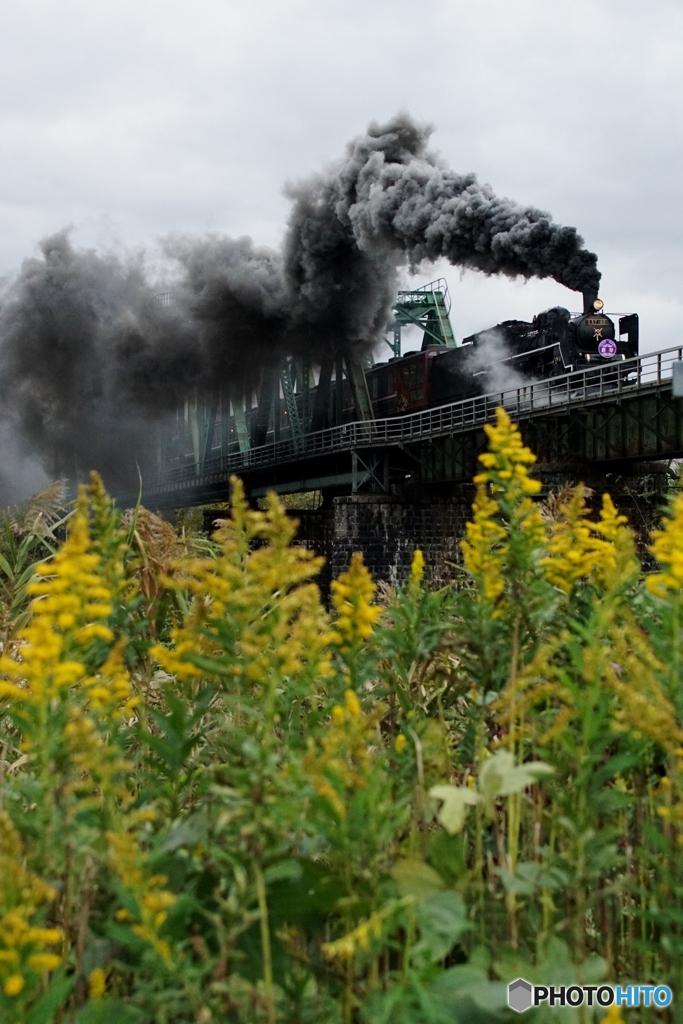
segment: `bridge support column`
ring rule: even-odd
[[[424,552],[426,580],[433,589],[445,585],[458,575],[457,566],[461,561],[459,545],[471,515],[475,489],[471,483],[450,484],[436,493],[411,491],[404,494],[359,493],[335,497],[330,505],[315,511],[293,512],[300,520],[298,542],[324,556],[327,563],[320,578],[321,587],[327,594],[330,582],[346,569],[353,553],[359,550],[375,579],[393,586],[402,584],[407,577],[415,549],[419,547]],[[662,507],[666,504],[670,478],[665,463],[647,464],[599,472],[586,465],[569,467],[538,467],[536,474],[543,483],[543,498],[569,484],[583,481],[593,492],[590,503],[597,515],[605,491],[610,494],[618,510],[627,517],[636,534],[638,552],[646,568],[652,564],[648,551],[651,530],[659,525]]]
[[[474,489],[471,483],[451,486],[448,496],[427,495],[420,498],[382,494],[353,494],[334,498],[331,508],[325,508],[312,512],[292,512],[300,521],[298,541],[325,556],[327,563],[320,582],[325,590],[330,582],[346,569],[353,553],[360,550],[374,578],[394,586],[402,584],[408,575],[415,549],[419,547],[424,552],[426,577],[430,585],[436,588],[450,581],[456,573],[455,564],[458,560],[458,544],[471,513]]]

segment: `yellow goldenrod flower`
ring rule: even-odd
[[[151,822],[155,822],[159,816],[154,809],[146,808],[137,811],[135,815],[137,821],[141,823]]]
[[[304,761],[304,772],[311,780],[318,795],[328,800],[340,820],[347,816],[346,803],[357,789],[366,788],[368,775],[372,768],[374,754],[370,750],[374,728],[385,712],[385,707],[379,704],[369,715],[364,715],[357,696],[353,690],[345,691],[344,706],[336,705],[332,710],[330,727],[320,741],[320,749],[311,748]]]
[[[176,898],[172,893],[165,891],[159,891],[155,892],[151,892],[143,896],[143,903],[145,907],[153,913],[160,911],[165,909],[174,903]],[[147,884],[153,884],[151,878]]]
[[[119,650],[114,657],[118,671],[112,679],[105,678],[113,672],[114,663],[109,659],[96,679],[87,679],[86,657],[94,644],[114,641],[114,632],[106,621],[123,598],[125,584],[119,549],[124,540],[115,539],[112,549],[103,554],[102,540],[92,520],[108,501],[99,479],[94,477],[90,487],[81,489],[67,538],[50,560],[36,567],[34,577],[27,587],[31,599],[29,623],[18,634],[18,646],[0,657],[0,693],[11,700],[13,714],[22,725],[21,749],[28,752],[37,744],[43,747],[44,709],[55,701],[66,702],[74,687],[92,687],[91,701],[93,708],[108,715],[130,711],[130,686]]]
[[[346,720],[345,708],[340,705],[335,705],[332,709],[331,714],[332,720],[335,726],[342,726]]]
[[[13,974],[4,982],[4,991],[7,996],[12,997],[18,996],[24,988],[25,981],[22,975],[18,974]]]
[[[371,636],[375,624],[381,613],[381,607],[371,604],[376,588],[369,571],[363,562],[362,554],[355,552],[352,557],[349,569],[332,582],[332,599],[337,615],[332,636],[333,642],[345,653],[357,647]]]
[[[348,961],[352,959],[357,951],[370,952],[373,940],[381,939],[386,926],[400,909],[412,902],[411,897],[400,900],[392,900],[379,910],[366,919],[362,921],[351,931],[335,941],[323,944],[322,949],[325,956],[329,959]]]
[[[89,997],[92,999],[98,999],[102,997],[106,990],[106,976],[102,968],[96,967],[91,972],[88,979]]]
[[[135,836],[132,832],[110,832],[106,834],[110,845],[110,859],[113,868],[136,902],[138,920],[130,926],[132,931],[150,945],[169,966],[172,962],[171,951],[167,942],[157,934],[167,918],[165,911],[176,901],[175,895],[163,889],[166,879],[163,875],[148,875],[145,853],[140,849]],[[122,908],[115,913],[116,920],[129,921],[132,916],[126,909]]]
[[[465,566],[480,583],[487,599],[494,600],[501,594],[505,586],[503,570],[507,560],[508,547],[503,542],[506,536],[506,529],[494,519],[499,510],[497,503],[486,496],[484,486],[480,483],[473,507],[474,519],[466,524],[466,539],[460,543]]]
[[[173,649],[158,643],[151,652],[165,670],[181,679],[195,679],[207,675],[224,676],[232,681],[241,676],[249,685],[262,686],[266,680],[280,679],[306,671],[321,681],[331,675],[330,636],[328,619],[321,605],[318,587],[310,581],[324,563],[307,549],[291,546],[297,524],[288,517],[275,495],[269,495],[267,512],[249,510],[240,480],[232,479],[232,515],[214,535],[221,548],[216,558],[185,559],[173,564],[177,575],[164,581],[169,588],[189,590],[195,597],[182,627],[171,630]],[[235,630],[234,652],[226,656],[224,641],[226,620]],[[212,667],[206,668],[208,658]]]
[[[62,962],[62,958],[56,954],[46,953],[32,954],[28,959],[28,966],[33,970],[37,972],[50,972],[56,969]]]
[[[318,775],[313,778],[313,784],[317,794],[322,798],[327,799],[333,808],[336,814],[339,819],[344,819],[347,814],[346,805],[337,791],[334,786],[321,775]]]
[[[542,543],[544,531],[541,515],[531,497],[540,491],[541,484],[529,476],[528,469],[537,459],[524,444],[518,428],[503,409],[499,408],[496,413],[496,424],[486,424],[485,430],[489,440],[489,450],[478,458],[485,469],[473,479],[478,489],[473,506],[474,518],[467,524],[465,540],[461,544],[465,566],[477,581],[484,600],[496,601],[503,593],[511,555],[509,537],[512,533],[524,538],[525,548],[531,551]]]
[[[157,953],[167,966],[172,966],[172,959],[170,947],[166,941],[160,938],[156,933],[156,927],[151,922],[148,924],[136,924],[131,926],[131,931],[149,945]]]
[[[424,577],[424,569],[425,565],[422,551],[419,548],[415,550],[412,561],[409,579],[409,591],[412,595],[418,593]]]
[[[345,693],[345,708],[349,721],[359,720],[362,716],[362,710],[356,693],[352,689],[347,689]]]
[[[397,734],[394,744],[394,748],[397,754],[401,754],[404,750],[407,744],[407,737],[403,733]]]
[[[624,1019],[621,1013],[621,1007],[614,1002],[607,1010],[605,1015],[601,1020],[607,1024],[625,1024]]]
[[[609,495],[604,495],[599,519],[596,523],[589,519],[583,484],[572,490],[571,498],[560,505],[550,526],[547,547],[548,554],[540,562],[550,583],[569,594],[580,580],[605,580],[609,573],[616,567],[619,555],[617,543],[624,533],[625,516],[618,514]]]
[[[664,571],[648,576],[647,585],[651,592],[658,596],[679,595],[683,586],[683,495],[678,495],[672,505],[671,514],[665,517],[662,529],[652,532],[653,543],[649,549]]]
[[[100,623],[95,623],[91,623],[82,627],[76,632],[75,637],[78,642],[85,644],[94,639],[100,639],[111,642],[114,638],[114,633],[110,628]]]
[[[54,901],[57,895],[56,891],[24,866],[26,856],[20,836],[7,815],[0,810],[0,876],[2,883],[0,894],[0,983],[8,996],[16,996],[22,991],[25,981],[23,972],[26,968],[37,973],[54,970],[61,962],[61,958],[47,947],[58,945],[64,940],[61,929],[33,926],[31,922],[38,915],[44,912],[45,905]]]
[[[596,526],[597,531],[607,540],[612,542],[616,541],[620,534],[621,529],[628,522],[627,517],[618,513],[609,494],[605,493],[603,499],[599,522]]]
[[[46,928],[30,927],[26,933],[24,942],[34,944],[53,945],[62,941],[63,937],[63,933],[61,929],[53,928]]]

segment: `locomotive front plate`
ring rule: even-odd
[[[598,354],[604,358],[613,358],[617,353],[617,346],[614,340],[608,338],[601,340],[598,346]]]

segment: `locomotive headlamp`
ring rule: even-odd
[[[600,299],[595,299],[593,302],[593,308],[597,311],[601,310],[603,308],[604,304],[602,300]]]

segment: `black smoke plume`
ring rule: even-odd
[[[73,248],[66,230],[41,242],[39,257],[26,260],[0,302],[0,395],[6,451],[39,458],[49,475],[82,475],[92,468],[100,469],[111,488],[130,486],[139,468],[144,474],[153,471],[156,427],[187,395],[206,395],[220,385],[234,393],[251,391],[265,367],[274,366],[286,354],[305,354],[315,363],[348,348],[369,349],[379,340],[388,320],[401,269],[445,258],[455,265],[493,274],[551,277],[573,290],[597,292],[600,278],[595,255],[585,250],[576,229],[555,224],[547,214],[499,197],[473,175],[455,174],[428,146],[431,129],[402,113],[384,125],[371,124],[367,132],[349,144],[345,157],[326,172],[286,188],[293,205],[282,252],[256,246],[247,238],[171,236],[162,242],[169,266],[169,280],[150,280],[140,255],[121,258]],[[0,501],[8,499],[2,483],[13,475],[0,458]],[[172,291],[172,302],[161,304],[156,293]]]
[[[325,336],[345,343],[373,341],[384,328],[395,292],[397,268],[407,260],[412,269],[444,257],[457,266],[516,277],[551,277],[572,290],[598,292],[600,278],[596,255],[586,250],[575,228],[554,224],[548,214],[495,195],[489,186],[480,184],[473,174],[459,175],[427,148],[432,129],[402,113],[385,125],[371,124],[367,133],[348,145],[346,158],[328,173],[287,189],[294,202],[285,245],[285,267],[297,323],[312,325],[316,332],[324,324]]]

